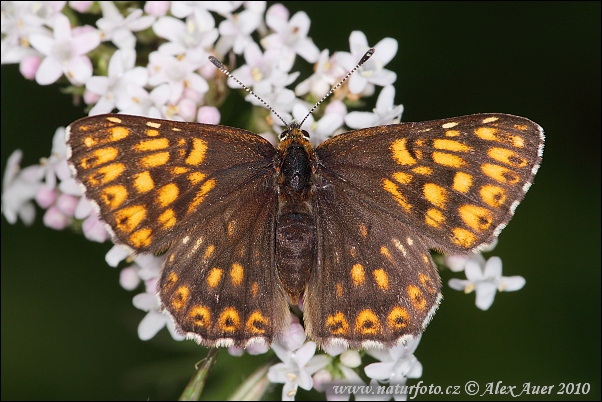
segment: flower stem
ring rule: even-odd
[[[274,359],[261,366],[246,379],[228,399],[230,401],[255,401],[260,400],[270,384],[267,375],[270,366],[274,364],[276,360]]]
[[[179,399],[181,401],[198,401],[203,390],[209,372],[216,361],[219,350],[218,348],[210,348],[206,357],[199,368],[186,387]]]

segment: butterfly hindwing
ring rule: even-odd
[[[168,252],[159,285],[161,301],[165,309],[173,316],[180,331],[206,345],[236,346],[243,347],[260,340],[268,344],[288,325],[289,319],[288,303],[277,276],[274,252],[274,235],[276,203],[276,194],[268,184],[270,177],[264,177],[246,183],[242,190],[222,200],[219,213],[206,216],[182,238],[173,244]]]
[[[384,214],[356,189],[323,170],[316,194],[318,245],[318,261],[311,276],[304,302],[306,330],[311,338],[325,344],[340,344],[353,347],[390,347],[409,337],[419,335],[437,307],[440,299],[440,279],[424,240],[404,224]]]

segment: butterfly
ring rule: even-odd
[[[542,127],[525,118],[503,114],[480,114],[423,122],[385,125],[342,133],[313,148],[308,133],[295,123],[284,129],[277,147],[252,132],[225,126],[171,121],[117,114],[84,117],[67,128],[68,159],[72,170],[109,229],[115,243],[130,247],[136,253],[166,254],[157,291],[164,310],[170,314],[180,332],[204,345],[245,347],[255,343],[272,343],[290,324],[290,304],[302,306],[306,335],[321,345],[341,345],[349,347],[391,347],[421,334],[441,301],[441,280],[428,249],[455,254],[468,254],[494,241],[511,218],[533,181],[542,158],[544,139]]]

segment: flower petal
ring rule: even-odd
[[[476,298],[476,305],[479,309],[484,310],[489,309],[492,304],[494,300],[497,289],[496,285],[491,282],[487,282],[483,281],[475,284]]]
[[[105,260],[109,266],[113,267],[117,267],[120,262],[125,259],[130,255],[130,250],[123,246],[119,245],[115,245],[108,251],[105,257]]]
[[[292,352],[277,341],[272,343],[271,347],[274,351],[277,356],[282,362],[287,363],[291,361],[292,356]]]
[[[393,38],[384,38],[375,45],[375,52],[378,56],[380,62],[383,66],[389,63],[396,54],[398,50],[398,42]]]
[[[389,70],[384,69],[376,72],[370,77],[370,82],[376,85],[381,86],[385,86],[393,84],[396,80],[397,77],[395,72]]]
[[[498,291],[507,291],[505,292],[515,291],[519,290],[523,288],[526,282],[525,278],[521,276],[513,276],[509,277],[502,277],[498,286]]]
[[[269,381],[273,383],[286,383],[288,380],[286,374],[288,366],[284,363],[277,363],[269,368],[267,375]],[[272,347],[273,349],[273,344]]]
[[[496,280],[500,279],[502,275],[502,261],[500,257],[495,256],[488,259],[486,263],[484,269],[484,278],[490,278]]]
[[[302,347],[295,351],[293,357],[297,364],[301,367],[305,366],[310,360],[314,356],[316,348],[316,343],[310,341],[305,343]]]
[[[84,33],[73,38],[71,42],[73,53],[75,55],[84,55],[98,47],[101,41],[99,32],[95,31]]]
[[[486,279],[482,268],[475,260],[470,260],[466,262],[465,270],[465,274],[468,280],[472,282],[476,282],[481,281]]]
[[[36,73],[35,79],[38,84],[43,85],[48,85],[53,83],[57,81],[63,74],[63,70],[61,64],[55,59],[51,57],[46,57],[41,63]]]
[[[466,291],[467,286],[472,283],[473,282],[471,282],[467,280],[463,280],[455,278],[449,279],[448,286],[451,288],[455,290],[462,291]]]
[[[138,335],[140,339],[144,341],[153,338],[166,324],[166,317],[162,314],[156,311],[152,310],[146,315],[140,323],[138,327]]]
[[[333,360],[330,356],[323,354],[314,355],[309,362],[305,365],[305,369],[309,374],[313,374],[325,367]]]
[[[394,370],[395,362],[381,362],[379,363],[374,363],[367,365],[364,369],[365,374],[370,378],[378,380],[387,380],[394,374]]]

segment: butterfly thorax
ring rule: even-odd
[[[312,177],[315,164],[315,155],[312,147],[307,139],[308,134],[297,128],[292,128],[286,133],[278,148],[280,156],[279,174],[277,179],[278,191],[278,212],[276,218],[276,262],[281,282],[289,295],[292,303],[296,304],[305,291],[315,256],[316,225],[313,211],[314,207],[313,202]]]

